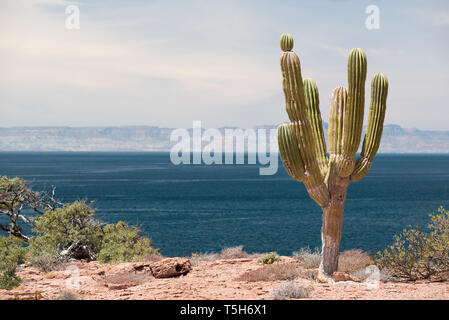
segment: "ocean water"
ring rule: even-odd
[[[2,152],[0,156],[0,175],[17,176],[28,180],[35,190],[49,190],[54,184],[58,199],[67,202],[82,199],[95,200],[96,218],[109,223],[123,220],[140,227],[143,235],[149,236],[164,255],[171,256],[189,255],[193,252],[207,252],[218,251],[225,247],[242,245],[247,252],[261,252],[276,251],[281,254],[288,255],[302,247],[320,247],[321,210],[308,196],[303,184],[296,182],[290,178],[280,163],[278,173],[272,176],[259,176],[259,165],[172,165],[168,153],[68,153]],[[383,249],[392,241],[393,235],[409,225],[428,225],[428,213],[435,212],[442,205],[449,209],[449,155],[399,155],[381,154],[376,157],[370,173],[360,182],[350,185],[346,202],[342,249],[359,248],[373,252]],[[5,218],[0,216],[0,222],[6,222]]]

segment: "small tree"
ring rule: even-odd
[[[6,224],[0,224],[0,229],[12,235],[21,239],[27,243],[30,237],[23,233],[23,223],[34,228],[35,224],[25,212],[30,210],[38,215],[43,215],[45,212],[54,210],[62,205],[61,203],[55,200],[54,196],[55,192],[55,188],[52,189],[51,193],[37,192],[28,187],[27,182],[19,178],[9,178],[5,176],[0,178],[0,214],[6,215],[9,219],[10,223]]]
[[[0,181],[0,213],[8,216],[10,223],[4,225],[0,223],[0,229],[23,242],[28,242],[32,264],[45,271],[49,271],[62,262],[72,259],[84,259],[93,260],[99,257],[102,262],[131,261],[139,259],[151,254],[159,254],[158,250],[151,246],[151,239],[139,236],[139,230],[123,222],[105,225],[94,218],[95,209],[84,201],[78,201],[68,204],[63,204],[54,199],[55,187],[50,194],[32,191],[23,179],[2,177]],[[4,274],[14,279],[15,264],[9,263]],[[23,232],[23,224],[31,226],[35,235],[30,237]]]
[[[61,208],[49,211],[37,219],[34,219],[35,227],[33,230],[37,235],[30,239],[30,251],[33,258],[43,254],[56,256],[63,260],[69,258],[93,260],[98,252],[100,251],[103,234],[101,223],[93,218],[95,210],[82,201],[77,201],[71,204],[66,204]]]

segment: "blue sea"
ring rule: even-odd
[[[195,252],[216,252],[225,247],[243,245],[246,252],[261,252],[276,251],[281,254],[288,255],[302,247],[320,247],[321,210],[309,197],[303,185],[290,178],[280,163],[277,174],[270,176],[259,176],[259,165],[172,165],[168,153],[86,153],[4,152],[0,155],[0,175],[18,176],[29,181],[35,190],[50,190],[52,185],[56,186],[57,197],[65,203],[80,199],[93,200],[97,218],[108,223],[123,220],[131,224],[138,225],[144,235],[152,238],[154,246],[160,248],[161,253],[167,256],[185,256]],[[377,252],[391,243],[393,235],[412,225],[428,225],[428,214],[436,211],[442,205],[449,209],[449,155],[403,155],[381,154],[376,157],[370,173],[361,182],[350,184],[346,203],[342,249],[360,248],[372,252]],[[0,217],[0,222],[6,222],[5,217]]]

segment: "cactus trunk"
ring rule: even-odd
[[[373,160],[379,147],[385,115],[388,86],[387,78],[382,74],[376,74],[371,83],[371,102],[367,130],[359,160],[354,159],[360,143],[363,125],[365,81],[367,70],[367,61],[365,53],[360,49],[354,49],[350,52],[348,60],[348,90],[342,86],[335,89],[331,98],[328,135],[330,157],[328,157],[325,143],[319,104],[318,89],[316,83],[311,79],[302,79],[299,57],[293,51],[293,38],[288,34],[283,34],[280,41],[282,51],[281,66],[286,107],[291,123],[281,125],[278,129],[278,137],[279,149],[283,163],[287,171],[295,180],[303,182],[310,196],[322,209],[323,214],[322,237],[322,260],[318,279],[326,281],[338,268],[338,260],[342,230],[345,200],[349,183],[359,181],[369,172]]]
[[[319,269],[320,276],[325,275],[323,276],[331,275],[338,270],[338,259],[341,239],[344,213],[344,203],[341,205],[332,205],[322,209],[323,213],[323,223],[321,232],[322,246],[322,260]]]
[[[337,170],[336,165],[331,162],[330,167],[330,171],[328,184],[331,191],[329,205],[326,207],[322,207],[322,228],[321,232],[322,246],[322,259],[319,270],[319,277],[331,275],[338,270],[338,259],[342,232],[344,212],[344,208],[349,182],[349,178],[342,178],[335,174]]]

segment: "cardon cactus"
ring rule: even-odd
[[[360,143],[363,127],[365,84],[367,69],[367,61],[365,53],[360,49],[353,49],[348,55],[348,89],[341,87],[336,88],[331,96],[328,134],[329,156],[327,152],[319,106],[319,98],[317,84],[311,79],[302,79],[300,61],[297,54],[293,52],[293,38],[288,34],[282,34],[280,42],[282,51],[281,66],[286,106],[286,110],[290,119],[290,124],[281,124],[278,129],[278,144],[284,166],[291,177],[298,181],[303,182],[310,196],[323,210],[322,239],[322,260],[320,266],[319,278],[324,281],[337,270],[345,200],[349,183],[360,181],[369,171],[373,160],[380,144],[385,114],[388,83],[386,76],[380,73],[375,75],[371,82],[371,99],[368,122],[360,156],[356,161],[356,156]]]

